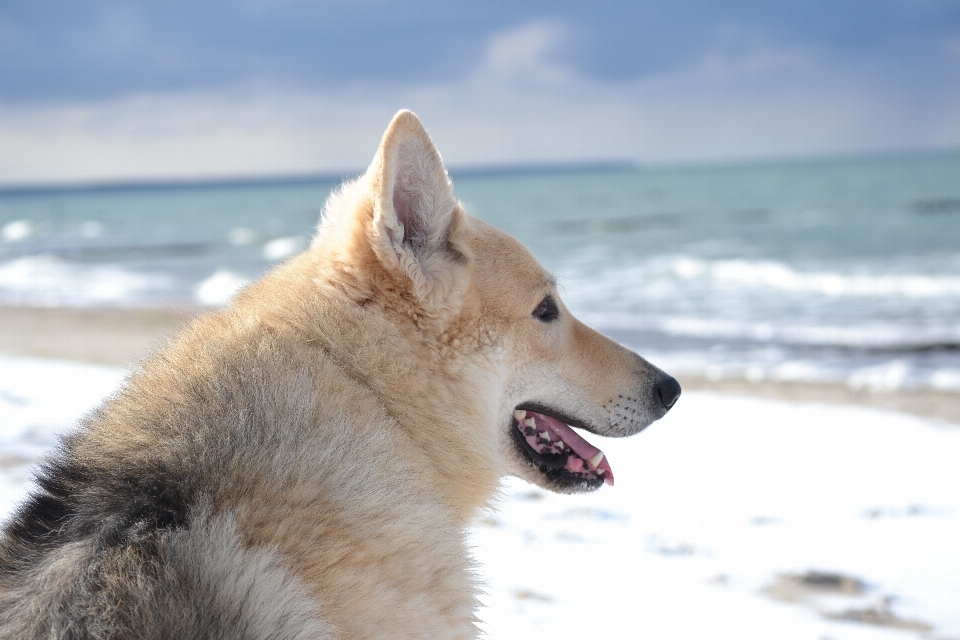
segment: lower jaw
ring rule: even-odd
[[[559,460],[551,460],[539,454],[530,447],[517,427],[511,426],[511,433],[520,455],[532,463],[540,474],[550,483],[555,490],[562,492],[584,492],[599,489],[604,483],[603,478],[591,478],[572,473],[565,470]]]

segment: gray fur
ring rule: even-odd
[[[243,550],[230,517],[211,518],[200,510],[192,515],[193,527],[160,536],[154,557],[146,557],[135,547],[118,547],[99,553],[91,540],[70,543],[44,559],[16,587],[0,592],[0,637],[24,639],[120,639],[298,640],[334,638],[332,627],[320,622],[315,603],[293,577],[280,566],[272,552]]]

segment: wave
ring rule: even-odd
[[[42,254],[38,255],[34,247],[0,247],[0,257],[14,259],[34,257],[52,257],[63,260],[90,263],[110,261],[114,263],[132,259],[187,258],[211,253],[217,245],[211,242],[185,242],[155,244],[95,245],[49,247],[45,247]]]
[[[760,343],[766,343],[883,352],[954,352],[960,350],[960,326],[945,324],[941,326],[920,328],[893,324],[866,323],[854,326],[780,324],[773,322],[754,322],[687,316],[655,316],[588,312],[578,314],[581,320],[602,331],[655,332],[669,336],[729,341],[733,340]]]
[[[225,269],[219,269],[209,277],[201,282],[195,287],[194,294],[195,300],[205,306],[222,306],[228,304],[234,295],[242,288],[251,282],[242,276]]]
[[[41,255],[21,258],[0,264],[0,302],[46,306],[74,305],[79,306],[126,304],[151,295],[164,295],[174,291],[174,280],[166,274],[138,272],[114,265],[89,265],[66,261],[50,255]]]
[[[944,296],[960,296],[960,276],[910,273],[865,273],[816,270],[802,271],[776,261],[755,261],[736,259],[710,261],[685,257],[672,257],[659,264],[650,265],[655,271],[666,272],[679,280],[708,280],[720,285],[736,285],[746,288],[779,290],[783,292],[817,294],[830,297],[851,296],[855,297],[896,296],[912,298],[922,298]]]
[[[606,255],[593,248],[565,260],[556,271],[564,277],[563,283],[580,295],[586,295],[598,300],[636,299],[666,299],[685,295],[708,296],[773,296],[777,298],[815,297],[826,302],[846,299],[883,302],[892,299],[924,301],[939,298],[960,304],[960,256],[940,257],[935,264],[931,259],[918,259],[909,264],[900,263],[895,266],[875,262],[854,264],[837,268],[802,268],[771,260],[723,259],[710,260],[683,256],[659,256],[632,263],[630,257],[614,254]]]
[[[808,357],[782,349],[710,350],[654,350],[639,348],[644,357],[674,375],[701,377],[711,380],[744,380],[755,383],[766,381],[784,383],[840,384],[855,390],[865,390],[875,392],[926,389],[949,393],[960,393],[960,364],[955,361],[933,365],[907,357],[863,359]],[[624,343],[633,348],[639,347],[628,340]]]

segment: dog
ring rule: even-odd
[[[228,308],[198,318],[131,373],[120,390],[84,419],[42,464],[35,489],[6,524],[0,542],[0,638],[176,638],[261,639],[476,638],[477,585],[464,531],[509,474],[561,494],[592,491],[615,480],[607,457],[572,428],[606,436],[630,437],[667,413],[681,393],[677,381],[632,352],[578,322],[561,302],[554,279],[515,238],[465,214],[434,145],[416,115],[401,110],[390,123],[369,170],[329,196],[312,246],[238,293]]]

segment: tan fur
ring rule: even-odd
[[[469,216],[456,200],[439,156],[415,115],[402,111],[391,122],[369,171],[330,198],[312,247],[241,292],[228,309],[199,319],[130,379],[124,390],[100,410],[76,444],[76,457],[102,464],[159,464],[174,477],[203,477],[203,505],[192,510],[192,524],[179,543],[199,554],[216,538],[235,551],[223,554],[227,564],[249,556],[283,579],[277,612],[309,596],[311,615],[323,617],[312,634],[345,638],[473,638],[476,589],[464,540],[465,528],[494,495],[500,478],[511,473],[551,488],[537,470],[515,452],[508,429],[517,404],[534,402],[555,407],[600,434],[632,435],[666,412],[646,396],[661,373],[643,360],[576,321],[560,303],[561,319],[547,324],[530,315],[547,294],[559,299],[551,277],[515,239]],[[209,565],[200,557],[192,566]]]

